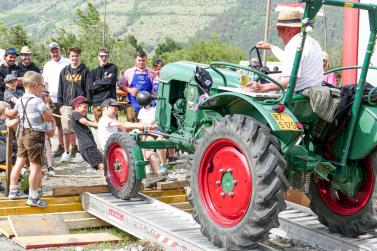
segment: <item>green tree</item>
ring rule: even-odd
[[[0,35],[1,33],[0,40],[0,48],[7,49],[5,48],[9,47],[8,41],[7,37],[8,39],[9,32],[7,28],[3,22],[0,22]]]
[[[178,50],[182,49],[182,47],[175,41],[172,38],[168,37],[162,42],[163,43],[157,45],[156,52],[155,50],[156,57],[160,57],[165,53],[169,53]]]
[[[137,51],[143,50],[144,45],[143,43],[139,43],[134,35],[130,34],[125,37],[125,42],[135,48],[136,52]]]
[[[57,30],[57,34],[56,36],[51,38],[50,40],[53,42],[57,42],[60,45],[63,55],[68,55],[68,49],[72,46],[78,44],[78,39],[73,33],[69,32],[68,32],[64,29],[62,28]]]
[[[175,61],[184,60],[197,62],[204,63],[208,63],[219,60],[228,62],[237,63],[246,57],[245,53],[238,48],[233,48],[230,44],[220,41],[218,36],[214,35],[207,41],[202,40],[198,40],[191,42],[184,49],[174,51],[170,53],[165,53],[161,55],[161,58],[167,63]]]
[[[11,27],[8,33],[8,37],[7,35],[8,40],[7,42],[9,45],[18,49],[21,49],[21,47],[26,46],[30,46],[32,42],[32,41],[29,37],[24,28],[22,25],[16,25]]]

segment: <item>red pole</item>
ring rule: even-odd
[[[343,66],[351,66],[358,65],[358,51],[359,29],[359,9],[345,8],[344,13],[344,24],[343,47]],[[357,83],[357,69],[353,70],[349,70],[343,71],[342,76],[342,82],[344,85]],[[353,2],[360,2],[360,0],[350,0]]]

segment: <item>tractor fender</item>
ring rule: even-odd
[[[354,134],[352,141],[350,150],[349,159],[355,160],[364,158],[372,152],[377,146],[377,107],[368,105],[362,105],[359,115],[359,118],[356,124]],[[336,157],[340,157],[342,151],[341,147],[344,137],[345,130],[343,130],[337,137],[332,147],[334,154],[335,152]]]
[[[300,123],[291,111],[286,107],[283,113],[277,113],[273,108],[274,105],[262,103],[262,100],[258,100],[254,98],[241,93],[231,92],[223,92],[211,96],[200,105],[200,110],[211,110],[216,112],[223,116],[234,114],[240,114],[252,117],[259,121],[260,123],[268,125],[271,129],[273,134],[280,138],[284,138],[284,142],[291,142],[300,135],[302,134],[303,130]]]

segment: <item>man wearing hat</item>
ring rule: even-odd
[[[302,15],[299,11],[293,9],[289,9],[279,12],[277,27],[278,35],[282,40],[285,46],[284,52],[277,47],[265,42],[261,42],[257,44],[257,47],[261,49],[271,49],[274,54],[282,61],[282,74],[279,82],[287,89],[297,49],[301,47],[302,37],[301,33],[302,21],[301,23]],[[299,70],[297,76],[296,91],[301,91],[310,87],[317,86],[321,86],[323,75],[323,55],[322,50],[319,44],[315,39],[308,35],[306,41],[301,60]],[[272,83],[262,84],[256,82],[252,82],[249,89],[250,91],[259,92],[265,92],[277,90],[281,90],[278,86]]]
[[[47,62],[44,66],[43,70],[43,74],[44,80],[50,94],[52,102],[54,104],[52,112],[55,114],[60,115],[60,107],[58,104],[57,96],[59,84],[59,78],[61,70],[66,66],[70,64],[69,59],[65,58],[61,55],[60,45],[55,42],[49,44],[49,49],[51,60]],[[59,117],[55,117],[58,134],[58,138],[59,144],[57,149],[53,152],[53,157],[61,157],[64,152],[63,132],[62,127],[61,120]]]
[[[22,85],[22,79],[20,75],[20,69],[16,64],[16,59],[19,55],[18,51],[14,48],[9,48],[5,51],[4,58],[4,62],[0,67],[0,100],[3,101],[4,99],[5,84],[4,79],[5,79],[7,75],[11,74],[17,77],[17,83],[18,85]]]
[[[20,69],[20,74],[21,78],[27,71],[33,71],[39,73],[41,73],[40,69],[32,62],[31,63],[31,58],[32,52],[28,46],[24,46],[21,50],[21,61],[18,62],[18,65]]]

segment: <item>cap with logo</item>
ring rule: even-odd
[[[14,48],[8,48],[5,52],[5,56],[12,54],[13,55],[19,56],[19,55],[18,51]]]
[[[49,50],[53,49],[57,49],[55,48],[60,49],[60,45],[58,43],[54,42],[53,42],[51,43],[50,43],[48,47],[49,47]]]
[[[117,101],[115,99],[109,98],[107,99],[106,99],[101,103],[101,107],[103,108],[109,106],[115,106],[120,107],[121,105],[117,103]]]
[[[74,108],[75,108],[79,105],[83,103],[88,103],[86,104],[91,105],[92,102],[83,96],[79,96],[75,98],[70,102],[70,105]]]
[[[4,80],[5,83],[7,83],[11,81],[16,81],[17,79],[17,77],[16,76],[12,74],[8,74],[8,76],[7,74]]]

